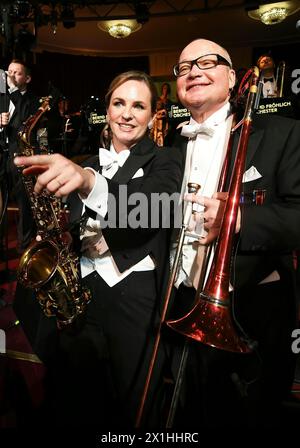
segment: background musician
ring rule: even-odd
[[[277,84],[275,69],[275,64],[273,58],[268,54],[264,54],[259,57],[257,61],[257,65],[261,73],[263,86],[262,89],[262,97],[266,98],[279,97],[279,86]]]
[[[153,120],[153,126],[150,132],[150,134],[151,138],[155,141],[158,146],[164,146],[164,139],[168,132],[169,127],[168,122],[168,113],[162,102],[159,99],[157,102],[156,109],[156,113]]]
[[[296,324],[295,301],[295,273],[292,261],[292,250],[299,247],[300,201],[299,171],[300,167],[300,122],[282,117],[258,115],[254,117],[253,124],[249,139],[246,163],[242,186],[242,202],[239,207],[236,225],[237,248],[233,256],[231,272],[233,318],[241,334],[253,341],[251,354],[236,354],[214,348],[195,341],[191,342],[190,357],[186,371],[185,394],[186,405],[182,414],[178,413],[178,425],[184,422],[191,427],[205,427],[239,426],[243,427],[276,426],[279,422],[281,402],[288,396],[293,379],[295,355],[291,351],[291,333]],[[217,192],[217,184],[225,154],[230,131],[233,110],[230,105],[230,96],[235,80],[235,73],[228,52],[218,44],[204,39],[196,39],[184,48],[174,69],[179,101],[191,111],[190,125],[182,127],[181,135],[177,137],[176,145],[181,145],[186,161],[182,192],[184,196],[189,181],[197,182],[202,187],[197,195],[189,195],[186,199],[198,204],[201,208],[195,213],[199,237],[198,244],[188,238],[183,250],[181,269],[177,278],[174,316],[182,318],[189,302],[193,302],[197,286],[194,281],[201,258],[201,247],[215,240],[219,231],[225,203],[224,196]],[[240,129],[233,136],[233,159],[237,146]]]
[[[158,109],[166,109],[168,113],[170,111],[171,107],[174,103],[169,97],[170,97],[171,93],[171,87],[169,83],[165,82],[161,85],[161,94],[158,99],[160,106],[159,105]]]
[[[8,190],[11,194],[11,198],[15,201],[19,209],[19,215],[17,228],[18,238],[18,248],[19,252],[23,252],[31,241],[35,234],[35,227],[33,221],[29,202],[19,174],[13,162],[14,154],[18,152],[18,141],[17,136],[22,124],[30,115],[35,113],[39,106],[38,98],[33,93],[29,91],[28,87],[31,81],[31,73],[29,67],[21,60],[13,59],[8,67],[7,74],[7,92],[0,95],[0,110],[1,114],[0,131],[0,136],[2,139],[2,146],[3,152],[2,165],[0,170],[2,174],[2,185],[7,185]],[[2,239],[4,231],[2,228]],[[3,180],[6,174],[7,179]]]

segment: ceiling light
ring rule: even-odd
[[[288,16],[295,13],[300,10],[300,6],[298,0],[290,0],[286,1],[265,4],[260,6],[256,9],[248,10],[248,16],[253,19],[259,20],[266,25],[272,25],[277,24],[281,22]]]
[[[128,37],[131,33],[131,27],[128,25],[127,24],[117,23],[108,27],[108,31],[111,36],[117,38],[123,38]]]
[[[267,10],[261,14],[261,20],[264,24],[269,25],[280,23],[282,21],[287,17],[287,9],[285,8],[281,8],[275,7],[268,10]]]
[[[97,23],[98,28],[102,30],[103,31],[108,32],[112,37],[117,38],[123,38],[127,37],[132,33],[137,31],[142,28],[141,27],[142,25],[135,20],[113,20],[109,21],[101,21]]]

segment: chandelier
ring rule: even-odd
[[[274,7],[269,10],[267,10],[261,14],[260,18],[263,23],[267,25],[270,25],[279,23],[285,19],[287,17],[288,13],[287,14],[287,9],[283,8]]]
[[[135,20],[131,20],[127,19],[129,20],[121,20],[101,21],[97,22],[97,27],[101,30],[109,33],[112,37],[117,38],[124,38],[128,37],[131,33],[138,31],[141,27],[142,25]]]
[[[119,23],[116,24],[109,27],[108,26],[108,31],[111,36],[115,38],[124,38],[129,36],[130,35],[132,31],[130,26],[125,24]]]
[[[262,5],[257,9],[248,10],[248,16],[253,19],[260,20],[263,24],[268,25],[274,25],[279,23],[286,19],[286,17],[297,12],[300,8],[299,0],[288,0],[284,1]]]

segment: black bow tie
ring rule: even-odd
[[[269,77],[271,78],[264,78],[263,82],[264,80],[264,83],[270,81],[268,82],[273,82],[274,81],[274,77]]]

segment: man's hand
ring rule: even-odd
[[[9,122],[9,118],[10,116],[9,112],[2,112],[0,115],[0,127],[4,127],[8,125]]]
[[[200,244],[209,244],[216,240],[219,234],[224,213],[226,203],[228,196],[228,192],[217,192],[210,198],[203,196],[192,194],[187,194],[184,200],[193,202],[204,206],[204,212],[201,212],[201,217],[204,221],[204,228],[208,233],[206,237],[202,237],[199,241]],[[239,208],[237,217],[236,230],[235,228],[236,234],[240,229],[240,210]],[[197,212],[196,214],[196,221],[197,219]]]

